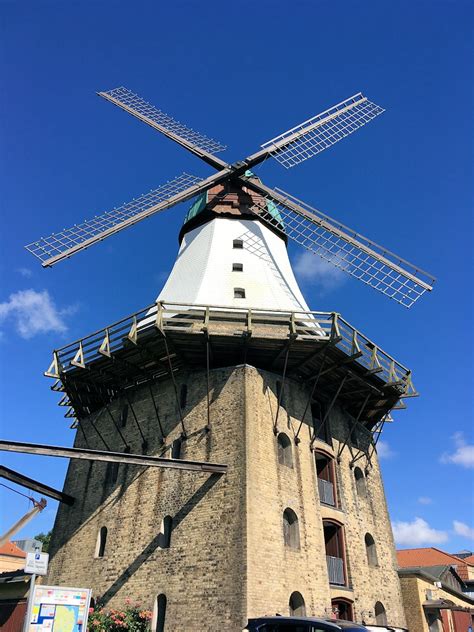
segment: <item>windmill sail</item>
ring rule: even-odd
[[[360,93],[359,93],[319,114],[263,144],[262,148],[285,167],[290,168],[318,154],[341,140],[384,112],[384,109],[370,101]]]
[[[98,93],[102,97],[123,109],[186,148],[213,166],[219,169],[227,164],[212,155],[226,149],[225,145],[194,130],[177,121],[123,86],[112,90]]]
[[[420,269],[382,247],[280,189],[273,190],[253,180],[248,180],[246,185],[265,196],[266,200],[275,205],[275,216],[279,215],[280,220],[266,216],[266,220],[279,228],[282,221],[286,233],[292,240],[345,272],[367,284],[406,307],[410,307],[427,291],[431,291],[435,279]]]
[[[221,172],[204,180],[192,175],[184,173],[156,189],[112,210],[45,238],[40,239],[25,246],[27,250],[41,260],[43,267],[51,266],[63,259],[69,257],[78,252],[105,238],[158,212],[187,200],[205,190],[224,177]]]

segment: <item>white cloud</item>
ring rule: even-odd
[[[63,317],[69,315],[75,311],[75,307],[68,307],[62,310],[58,310],[48,292],[45,290],[38,292],[32,289],[28,289],[11,294],[8,300],[0,304],[0,323],[10,320],[19,334],[22,338],[29,339],[38,334],[50,332],[63,333],[67,331],[67,326]]]
[[[452,463],[467,468],[474,468],[474,445],[467,443],[462,432],[456,432],[452,437],[456,449],[451,453],[444,453],[440,459],[441,463]]]
[[[433,502],[431,498],[429,497],[424,496],[420,496],[418,499],[418,503],[424,505],[429,505]]]
[[[29,268],[21,267],[17,269],[19,273],[20,274],[24,277],[29,278],[33,275],[33,273]]]
[[[396,453],[394,452],[386,441],[380,439],[377,443],[377,454],[380,460],[381,459],[388,459],[393,457]]]
[[[395,540],[397,546],[406,546],[410,547],[414,546],[439,544],[447,541],[448,535],[446,532],[437,530],[430,527],[428,523],[422,518],[417,517],[411,522],[396,521],[392,523],[392,527]]]
[[[318,288],[321,292],[327,292],[341,286],[346,281],[346,275],[343,271],[319,256],[309,251],[303,251],[296,256],[293,266],[296,275],[300,281],[310,283]]]
[[[474,540],[474,528],[470,527],[466,524],[457,520],[453,521],[453,526],[454,532],[458,535]]]

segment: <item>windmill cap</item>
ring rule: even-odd
[[[233,219],[240,219],[263,220],[266,226],[274,232],[287,243],[287,238],[282,217],[273,201],[269,200],[249,189],[239,182],[230,180],[222,184],[216,185],[195,198],[185,217],[184,222],[179,234],[179,242],[180,244],[185,234],[197,227],[214,219],[218,216]],[[245,175],[259,182],[258,178],[248,170]]]

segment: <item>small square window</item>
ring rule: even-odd
[[[243,241],[240,239],[234,239],[233,242],[233,248],[236,249],[243,249]]]
[[[234,288],[234,298],[245,298],[245,289],[241,288]]]
[[[233,263],[232,266],[232,271],[243,271],[243,264],[241,263]]]

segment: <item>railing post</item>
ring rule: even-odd
[[[163,331],[163,306],[161,302],[157,302],[157,311],[155,323],[156,328],[160,330],[161,331]]]
[[[340,333],[339,322],[338,323],[339,314],[335,312],[332,312],[332,318],[331,337],[331,341],[334,342],[340,341],[342,338]]]

